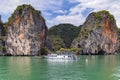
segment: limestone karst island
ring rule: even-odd
[[[41,2],[37,1],[32,1],[28,4],[24,3],[20,5],[15,5],[11,3],[8,5],[3,4],[0,8],[0,66],[0,80],[119,80],[120,76],[120,62],[119,64],[120,58],[120,27],[119,23],[120,21],[119,17],[119,12],[112,12],[116,6],[120,7],[120,5],[115,3],[115,1],[111,2],[111,3],[107,0],[109,2],[99,1],[93,0],[93,2],[85,2],[80,0],[72,1],[73,0],[67,1],[68,0],[63,1],[63,0],[56,2],[55,0],[46,2],[41,1]],[[105,6],[111,5],[111,7],[107,8],[102,4],[104,3],[109,3]],[[9,5],[17,6],[13,9]],[[14,3],[23,2],[19,0]],[[92,6],[96,4],[96,7]],[[103,6],[104,7],[100,7],[100,5]],[[62,5],[64,2],[64,6]],[[97,6],[98,4],[98,8],[96,8]],[[3,8],[1,7],[6,6]],[[88,5],[91,4],[91,6]],[[7,11],[5,11],[8,10],[8,14]],[[10,2],[12,1],[7,1]]]
[[[58,52],[72,52],[76,54],[118,54],[119,52],[119,29],[116,24],[116,21],[113,15],[108,12],[109,11],[104,10],[90,13],[83,24],[79,26],[75,26],[71,24],[61,23],[63,24],[56,25],[48,29],[46,25],[45,20],[41,14],[42,12],[39,11],[35,9],[30,5],[26,5],[25,4],[18,6],[14,11],[10,17],[9,16],[8,22],[4,23],[3,24],[1,20],[0,27],[0,33],[1,37],[0,41],[1,45],[0,44],[1,55],[45,55],[50,53],[53,52],[57,53]]]

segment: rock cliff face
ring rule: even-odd
[[[120,44],[120,28],[116,29],[118,30],[118,34],[119,46]],[[120,52],[120,45],[119,47],[119,51],[117,52]]]
[[[1,15],[0,18],[0,36],[4,36],[5,34],[3,24],[1,19]]]
[[[1,15],[0,18],[0,55],[4,55],[3,51],[4,53],[5,51],[5,42],[3,38],[4,38],[5,34],[3,24],[1,20]]]
[[[111,15],[108,11],[102,10],[104,11],[94,12],[90,14],[89,15],[86,20],[85,23],[84,23],[78,38],[73,41],[73,43],[74,47],[78,47],[82,49],[81,53],[84,54],[113,54],[117,52],[119,48],[119,45],[118,36],[116,22],[113,16],[114,15]]]
[[[13,55],[36,55],[41,53],[41,48],[42,50],[45,46],[45,43],[47,31],[47,29],[44,18],[40,15],[40,11],[35,10],[32,6],[28,5],[20,5],[22,6],[18,6],[17,8],[9,19],[8,26],[8,31],[7,29],[8,34],[7,41],[7,53]]]

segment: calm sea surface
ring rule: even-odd
[[[120,80],[120,55],[106,55],[102,56],[101,55],[97,56],[79,56],[80,59],[75,61],[63,61],[59,60],[55,61],[56,60],[37,59],[34,57],[0,57],[0,80]]]

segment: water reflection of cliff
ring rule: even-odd
[[[11,79],[9,80],[19,80],[18,77],[22,79],[20,80],[25,79],[29,79],[29,77],[31,73],[31,63],[30,65],[31,62],[30,57],[9,57],[8,60],[8,64],[9,68],[8,66],[9,72],[9,76],[13,76],[9,78]]]

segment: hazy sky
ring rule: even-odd
[[[106,10],[110,11],[110,13],[114,15],[117,23],[118,27],[120,27],[120,0],[0,0],[0,15],[2,15],[2,21],[5,22],[6,22],[17,6],[21,4],[31,4],[35,9],[40,10],[41,10],[42,14],[42,16],[46,19],[46,23],[48,27],[50,27],[54,25],[56,25],[60,23],[69,23],[73,24],[77,26],[82,25],[89,13],[101,10]]]

